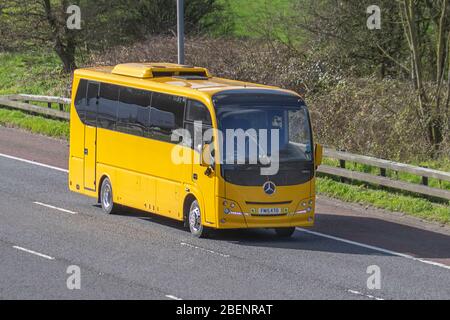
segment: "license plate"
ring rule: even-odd
[[[261,215],[278,215],[282,213],[282,209],[280,208],[259,208],[258,213]]]

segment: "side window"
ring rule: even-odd
[[[102,83],[100,87],[99,101],[98,110],[98,116],[97,121],[98,127],[114,130],[116,129],[117,113],[118,107],[119,91],[119,87],[115,85],[110,84]]]
[[[78,115],[82,122],[84,123],[85,119],[86,104],[87,104],[86,100],[87,90],[87,80],[81,78],[78,86],[74,104]]]
[[[122,132],[140,136],[146,136],[149,119],[149,115],[151,98],[151,93],[147,91],[131,88],[122,87],[120,90],[116,130]]]
[[[206,106],[201,103],[197,101],[189,100],[187,104],[186,115],[185,119],[184,128],[190,133],[191,137],[191,143],[190,147],[192,148],[196,138],[203,142],[203,135],[207,129],[211,128],[212,124],[211,117],[210,113]]]
[[[212,125],[211,116],[209,111],[206,106],[201,103],[197,101],[189,100],[187,106],[186,117],[186,121],[193,122],[197,121],[198,122],[202,122],[203,125],[211,126]]]
[[[186,98],[160,93],[153,93],[152,103],[150,113],[150,129],[152,137],[153,138],[158,140],[176,143],[176,142],[171,141],[171,136],[173,131],[183,127],[184,109],[185,111]]]
[[[97,124],[97,113],[98,101],[99,87],[99,83],[92,82],[88,82],[87,97],[86,113],[85,117],[85,121],[87,125],[96,126]]]

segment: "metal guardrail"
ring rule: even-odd
[[[71,105],[71,99],[58,97],[32,95],[20,94],[16,95],[0,96],[0,106],[6,107],[8,108],[21,110],[23,111],[46,116],[62,120],[69,120],[70,118],[69,108],[65,107]],[[47,108],[40,106],[31,104],[30,102],[38,102],[47,104]],[[58,104],[58,109],[53,109],[53,104]]]
[[[339,160],[340,167],[335,167],[324,165],[320,166],[318,171],[323,174],[342,178],[345,183],[346,179],[359,181],[390,188],[443,199],[450,200],[450,190],[435,188],[429,186],[429,178],[450,182],[450,173],[410,165],[396,162],[329,149],[324,149],[324,157]],[[0,106],[11,108],[64,120],[70,120],[70,115],[65,106],[70,105],[72,100],[66,98],[20,94],[18,95],[0,96]],[[422,183],[417,184],[387,177],[387,170],[412,174],[421,177]],[[363,164],[379,169],[379,175],[375,175],[347,169],[345,164],[349,162]],[[30,102],[34,102],[47,103],[47,108],[30,104]],[[59,108],[55,110],[51,105],[58,104]]]

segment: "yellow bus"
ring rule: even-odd
[[[290,237],[297,227],[313,227],[315,214],[315,174],[322,157],[322,145],[314,145],[308,110],[301,95],[294,92],[273,87],[214,77],[204,68],[166,63],[128,63],[115,66],[80,69],[75,71],[73,80],[70,131],[69,190],[96,198],[105,213],[113,213],[124,206],[183,221],[195,237],[203,237],[212,229],[273,228],[279,237]],[[254,135],[248,134],[251,130],[257,132],[272,131],[273,135],[267,134],[268,147],[256,142],[257,161],[250,162],[248,157],[238,157],[237,148],[248,152]],[[231,132],[244,132],[244,139],[235,147],[237,136],[227,134]]]

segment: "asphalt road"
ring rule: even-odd
[[[447,228],[400,216],[343,204],[332,199],[319,199],[317,227],[309,231],[298,230],[291,240],[277,240],[271,230],[228,231],[215,232],[213,239],[195,239],[176,222],[137,211],[125,210],[117,215],[104,215],[94,200],[69,192],[67,186],[67,172],[19,160],[26,159],[63,169],[67,168],[67,145],[61,141],[33,135],[13,129],[0,128],[0,299],[188,299],[192,300],[203,299],[450,299],[450,233]],[[381,290],[369,290],[367,286],[367,267],[377,265],[381,272]],[[81,290],[68,290],[66,283],[68,278],[67,267],[77,265],[81,273]]]

